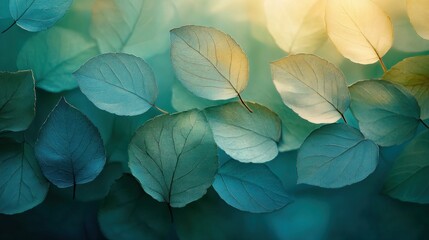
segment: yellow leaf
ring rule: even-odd
[[[367,64],[373,63],[381,59],[391,47],[393,42],[393,29],[391,21],[387,14],[370,0],[328,0],[326,7],[326,22],[328,35],[339,51],[343,56],[356,63]]]
[[[429,1],[427,0],[407,0],[407,9],[408,15],[412,24],[417,32],[421,37],[429,40]]]

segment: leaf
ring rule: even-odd
[[[35,145],[35,154],[43,173],[48,180],[60,188],[64,188],[73,186],[75,191],[76,184],[83,184],[93,181],[103,169],[106,160],[103,142],[99,133],[95,126],[88,120],[88,118],[61,98],[40,129],[39,135]]]
[[[114,0],[96,0],[93,6],[92,17],[92,23],[90,26],[90,34],[97,41],[99,48],[102,53],[115,52],[122,52],[132,54],[141,57],[149,57],[166,49],[168,45],[168,30],[172,28],[172,23],[174,22],[175,12],[171,2],[170,1]]]
[[[326,7],[326,20],[327,32],[329,37],[342,55],[354,62],[362,64],[369,64],[380,60],[387,52],[391,47],[393,43],[393,29],[391,21],[386,13],[370,0],[328,0]]]
[[[275,158],[278,153],[277,143],[280,139],[281,131],[281,121],[276,114],[264,106],[254,103],[247,103],[254,112],[250,113],[237,102],[233,102],[224,105],[207,108],[204,112],[211,128],[216,144],[230,156],[234,159],[243,162],[247,162],[260,163],[269,161]]]
[[[219,171],[213,184],[214,188],[221,198],[230,205],[240,210],[255,213],[271,212],[282,208],[292,201],[286,192],[280,179],[264,164],[245,164],[232,160],[230,160],[220,167]]]
[[[416,99],[420,107],[421,111],[421,119],[429,119],[429,70],[428,66],[429,62],[429,56],[417,56],[413,57],[407,58],[393,66],[390,70],[383,75],[383,79],[404,86]]]
[[[40,168],[34,156],[33,148],[29,145],[25,143],[5,143],[0,145],[0,213],[7,214],[14,214],[26,211],[40,204],[45,198],[48,192],[49,184],[43,176],[40,170]]]
[[[34,73],[37,87],[41,88],[47,91],[55,92],[59,92],[77,87],[77,83],[71,74],[76,70],[89,58],[97,54],[97,51],[95,43],[86,39],[78,33],[71,30],[55,27],[47,31],[39,33],[28,40],[21,49],[17,58],[17,65],[18,69],[32,69]]]
[[[91,59],[77,70],[74,74],[81,90],[98,108],[120,115],[138,115],[144,113],[153,106],[158,94],[158,90],[154,74],[148,64],[142,59],[131,55],[120,53],[109,53],[97,56]]]
[[[282,98],[284,103],[293,110],[301,117],[313,123],[332,123],[341,118],[349,106],[350,98],[344,76],[341,71],[332,64],[314,55],[302,54],[292,55],[272,63],[271,68],[274,85]]]
[[[181,207],[202,197],[213,182],[218,168],[217,151],[209,126],[201,112],[194,110],[171,115],[164,115],[155,118],[145,123],[142,127],[138,129],[129,146],[129,165],[131,172],[139,181],[146,192],[160,202],[167,202],[173,207]]]
[[[429,172],[429,132],[426,131],[414,139],[413,139],[399,155],[394,164],[387,178],[384,188],[384,192],[394,198],[404,201],[425,204],[429,204],[429,187],[427,179]]]
[[[313,52],[324,43],[327,37],[325,23],[325,0],[303,0],[299,1],[291,0],[267,0],[265,3],[265,10],[268,29],[278,45],[285,51],[289,53],[309,52]]]
[[[429,28],[427,24],[429,21],[429,2],[425,0],[407,0],[407,12],[411,22],[417,33],[423,38],[429,40]]]
[[[11,15],[15,21],[17,25],[26,30],[31,32],[35,32],[45,30],[54,25],[66,12],[72,3],[72,0],[54,0],[56,1],[48,0],[9,0],[9,8]]]
[[[357,130],[344,124],[329,124],[321,127],[310,134],[301,147],[298,152],[297,161],[298,183],[303,183],[326,188],[338,188],[361,181],[374,171],[377,165],[379,156],[379,150],[377,145],[372,141],[367,139]]]
[[[34,79],[31,70],[25,70],[27,71],[11,72],[0,72],[0,132],[7,131],[22,131],[28,128],[32,121],[35,115],[35,100],[36,96],[35,94]]]
[[[125,175],[113,185],[108,195],[102,203],[98,213],[98,220],[103,234],[109,239],[165,239],[170,225],[170,219],[167,207],[153,200],[142,190],[137,182],[130,175]]]
[[[185,26],[171,30],[171,55],[173,67],[179,80],[191,92],[200,97],[212,100],[228,99],[238,96],[244,89],[247,85],[248,79],[248,61],[245,54],[237,43],[228,35],[218,30],[212,28],[197,26]]]
[[[368,80],[358,82],[350,87],[351,99],[351,110],[358,121],[361,132],[368,138],[372,140],[377,144],[381,146],[390,146],[400,144],[413,137],[419,124],[420,110],[418,105],[413,96],[400,86],[381,80]]]

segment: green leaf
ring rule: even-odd
[[[76,184],[82,184],[90,182],[96,178],[102,170],[106,160],[103,142],[99,133],[95,126],[90,122],[88,118],[61,98],[60,100],[41,128],[35,146],[35,154],[43,173],[47,179],[60,188],[64,188],[73,186],[75,191]]]
[[[97,42],[102,53],[115,52],[121,52],[133,54],[140,57],[149,57],[164,50],[168,47],[168,32],[173,26],[175,14],[175,9],[170,1],[126,0],[96,0],[93,6],[92,17],[92,23],[90,26],[90,34]]]
[[[28,128],[32,121],[35,115],[35,86],[33,75],[30,70],[26,70],[13,73],[9,72],[0,72],[0,87],[1,85],[0,94],[0,132],[7,131],[22,131]]]
[[[297,160],[298,183],[303,183],[328,188],[338,188],[361,181],[374,171],[378,163],[379,153],[378,146],[370,140],[365,139],[363,135],[357,130],[344,124],[332,124],[323,126],[310,134],[301,147],[298,153]]]
[[[0,145],[0,213],[7,214],[14,214],[26,211],[40,204],[45,198],[48,192],[49,184],[43,176],[40,170],[40,168],[34,156],[33,148],[29,145],[25,143],[6,143]]]
[[[32,69],[34,73],[37,87],[41,88],[47,91],[55,92],[59,92],[77,87],[77,83],[71,74],[76,70],[89,58],[97,54],[97,49],[95,43],[86,39],[78,33],[71,30],[55,27],[47,31],[39,33],[28,40],[21,49],[17,58],[17,67],[20,69]]]
[[[98,214],[98,220],[103,234],[109,239],[128,239],[132,240],[137,239],[166,239],[170,223],[170,218],[167,206],[157,202],[152,199],[144,192],[136,181],[130,175],[125,175],[113,185],[108,195],[101,204]]]
[[[292,55],[272,63],[271,65],[273,81],[277,90],[282,98],[284,103],[293,110],[301,117],[314,123],[331,123],[335,122],[342,117],[349,106],[350,102],[350,97],[344,76],[339,69],[329,62],[314,55],[306,54]]]
[[[72,3],[72,0],[54,0],[56,1],[48,0],[9,0],[9,8],[11,15],[15,21],[17,25],[24,29],[28,31],[34,32],[41,31],[53,26],[66,12]]]
[[[387,178],[384,188],[384,192],[394,198],[404,201],[425,204],[429,204],[429,183],[428,179],[429,173],[429,131],[426,131],[414,139],[410,142],[396,160]]]
[[[209,126],[203,114],[196,110],[170,115],[164,115],[153,119],[145,123],[142,127],[138,129],[129,146],[129,166],[133,175],[137,178],[146,192],[160,202],[167,202],[173,207],[181,207],[202,197],[213,182],[218,168],[217,151]]]
[[[420,109],[414,97],[400,86],[381,80],[368,80],[358,82],[350,87],[351,99],[351,110],[358,121],[361,132],[368,138],[372,140],[377,144],[381,146],[390,146],[402,143],[413,137],[419,124],[420,113]]]
[[[74,74],[81,90],[98,108],[120,115],[138,115],[144,113],[153,106],[158,94],[158,90],[154,74],[148,64],[142,59],[131,55],[120,53],[109,53],[97,56],[91,59],[82,66]]]
[[[404,86],[416,99],[420,107],[421,111],[421,119],[429,119],[429,67],[428,69],[429,61],[429,56],[417,56],[413,57],[407,58],[393,66],[390,70],[383,75],[383,79]]]
[[[171,55],[173,67],[177,76],[183,85],[191,92],[200,97],[212,100],[218,100],[236,97],[244,90],[247,85],[248,79],[248,61],[245,54],[237,43],[228,35],[216,29],[199,26],[185,26],[171,30]]]
[[[271,212],[282,208],[291,202],[291,200],[279,178],[264,164],[245,164],[232,160],[230,160],[221,166],[214,182],[213,187],[222,199],[230,205],[240,210],[255,213]]]
[[[239,102],[233,102],[224,105],[207,108],[204,112],[212,130],[216,144],[230,156],[234,159],[243,162],[261,163],[269,161],[275,158],[278,153],[277,142],[279,141],[281,133],[281,122],[278,116],[273,112],[264,106],[254,103],[246,103],[253,111],[253,113],[248,112]]]

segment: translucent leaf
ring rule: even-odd
[[[393,29],[391,21],[385,12],[370,0],[328,0],[326,7],[326,24],[329,37],[333,42],[341,54],[345,57],[356,63],[367,64],[374,63],[383,57],[391,47],[393,43]]]
[[[115,52],[122,52],[132,54],[141,57],[149,57],[162,51],[167,48],[169,39],[168,32],[172,27],[174,20],[175,13],[172,4],[168,1],[134,0],[96,0],[93,6],[92,19],[92,23],[90,27],[91,36],[96,40],[102,53]]]
[[[292,55],[272,63],[271,66],[273,81],[277,90],[282,98],[284,103],[303,118],[315,123],[332,123],[341,118],[349,106],[350,98],[344,76],[341,71],[332,64],[314,55],[300,54],[296,55]]]
[[[416,99],[421,109],[421,119],[428,119],[429,117],[429,56],[417,56],[413,57],[407,58],[393,66],[388,72],[384,74],[383,79],[404,86]]]
[[[191,92],[200,97],[212,100],[228,99],[238,96],[244,89],[247,85],[248,79],[248,61],[245,54],[237,43],[228,35],[213,28],[197,26],[186,26],[171,30],[171,55],[173,66],[177,76],[183,85]]]
[[[429,20],[429,2],[426,0],[407,0],[407,9],[408,15],[413,26],[417,32],[421,37],[429,40],[429,28],[428,24]]]
[[[148,64],[142,59],[135,56],[121,53],[110,53],[97,56],[91,59],[87,62],[78,70],[74,74],[81,90],[98,108],[120,115],[138,115],[144,113],[153,106],[158,94],[158,90],[154,74]]]
[[[232,160],[230,160],[220,167],[219,171],[213,184],[214,188],[221,198],[230,205],[240,210],[255,213],[271,212],[279,209],[292,202],[279,178],[264,164],[245,164]]]
[[[26,30],[33,32],[45,30],[53,25],[65,14],[67,10],[70,6],[73,1],[71,0],[54,0],[56,1],[48,0],[9,0],[9,8],[11,15],[15,21],[17,25]]]
[[[275,158],[278,153],[277,142],[279,141],[281,133],[281,122],[278,116],[273,112],[264,106],[254,103],[246,103],[254,112],[250,113],[237,102],[234,102],[223,105],[207,108],[204,112],[212,130],[213,136],[216,144],[230,156],[234,159],[243,162],[247,162],[260,163],[269,161]]]
[[[35,85],[33,75],[31,71],[27,70],[26,71],[14,72],[15,73],[7,72],[0,72],[0,132],[7,131],[22,131],[28,128],[32,121],[35,115]]]
[[[298,153],[297,160],[298,183],[303,183],[328,188],[338,188],[361,181],[374,171],[378,163],[379,153],[378,146],[370,140],[365,139],[363,135],[357,130],[344,124],[332,124],[321,127],[310,134],[301,147]]]
[[[103,142],[99,133],[95,126],[84,115],[61,98],[60,100],[41,128],[39,134],[35,147],[35,154],[43,173],[47,179],[60,188],[64,188],[72,186],[76,187],[76,184],[83,184],[93,181],[103,169],[106,160]]]
[[[270,32],[279,46],[285,51],[289,53],[295,53],[304,52],[311,53],[323,44],[327,37],[325,23],[325,0],[302,0],[298,1],[294,0],[265,0],[265,11],[267,19],[267,25]]]
[[[20,51],[17,58],[17,65],[18,69],[32,69],[36,80],[36,86],[47,91],[55,92],[59,92],[77,87],[77,83],[71,74],[76,70],[87,60],[91,57],[97,54],[96,44],[86,39],[79,33],[66,29],[56,27],[44,32],[42,32],[30,38],[24,45]]]
[[[127,239],[131,240],[138,239],[166,239],[170,223],[170,218],[167,206],[157,202],[152,199],[144,192],[136,181],[130,175],[125,175],[113,185],[108,195],[101,204],[98,214],[98,219],[102,233],[109,239]]]
[[[43,176],[40,170],[40,168],[34,156],[33,148],[29,145],[25,143],[2,143],[0,147],[0,213],[7,214],[14,214],[23,212],[32,208],[40,204],[45,198],[48,192],[49,184]]]
[[[397,158],[387,178],[384,188],[384,192],[394,198],[404,201],[425,204],[429,204],[429,184],[428,180],[429,170],[429,132],[426,131],[411,141],[409,144]]]
[[[218,167],[217,156],[217,150],[208,124],[205,119],[204,115],[200,112],[194,110],[171,115],[164,115],[155,118],[145,123],[142,127],[138,129],[129,146],[129,166],[133,175],[137,178],[146,192],[160,202],[167,202],[173,207],[182,207],[189,203],[201,198],[212,184]]]
[[[351,109],[359,124],[359,128],[365,136],[381,146],[390,146],[400,144],[413,137],[419,124],[420,113],[420,109],[414,97],[400,86],[383,80],[368,80],[358,82],[350,87],[351,99]]]

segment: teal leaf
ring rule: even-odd
[[[39,135],[35,145],[35,154],[43,173],[48,180],[60,188],[64,188],[72,186],[75,188],[77,184],[82,184],[90,182],[96,178],[102,170],[106,160],[103,142],[99,133],[95,126],[90,122],[88,118],[61,98],[40,129]]]
[[[236,97],[244,90],[248,83],[249,69],[247,57],[238,44],[228,35],[216,29],[207,27],[197,26],[185,26],[171,30],[171,56],[173,67],[178,78],[185,87],[194,94],[200,97],[212,100],[218,100]]]
[[[26,30],[31,32],[35,32],[45,30],[50,27],[54,25],[66,12],[72,3],[72,0],[54,0],[56,1],[48,0],[9,0],[9,8],[11,15],[15,21],[17,25]]]
[[[23,212],[32,208],[40,204],[45,198],[47,194],[49,186],[48,181],[44,178],[39,166],[35,158],[33,148],[26,143],[5,143],[0,145],[0,213],[7,214],[14,214]]]
[[[0,72],[0,132],[7,131],[22,131],[28,128],[32,121],[35,115],[35,85],[33,75],[31,71],[27,70],[13,73],[11,72]]]
[[[409,143],[395,161],[395,162],[387,178],[384,188],[384,192],[394,198],[404,201],[425,204],[429,204],[429,183],[428,179],[429,173],[429,131],[426,131],[418,136]]]
[[[96,0],[93,5],[92,20],[90,27],[90,34],[97,41],[99,48],[102,53],[115,52],[122,52],[132,54],[144,58],[150,57],[164,50],[168,47],[169,39],[168,31],[172,28],[175,18],[175,10],[173,4],[169,1],[125,0]]]
[[[286,57],[271,64],[272,75],[274,84],[276,88],[283,100],[284,104],[294,110],[298,115],[307,120],[314,123],[333,123],[342,118],[350,103],[350,97],[345,78],[341,71],[334,65],[325,60],[310,54],[299,54]]]
[[[81,90],[88,98],[92,102],[99,108],[118,115],[138,115],[144,113],[153,106],[158,94],[158,90],[154,74],[148,64],[142,59],[135,56],[122,53],[109,53],[97,56],[91,59],[82,66],[74,74]]]
[[[377,144],[381,146],[390,146],[400,144],[408,140],[413,137],[419,124],[420,114],[420,109],[417,102],[413,96],[400,86],[383,80],[369,80],[367,81],[361,81],[356,83],[350,87],[351,99],[351,109],[359,124],[359,128],[366,138],[373,140]]]
[[[76,70],[87,60],[98,53],[95,42],[86,39],[79,33],[63,28],[55,27],[43,32],[39,33],[33,37],[29,38],[20,51],[17,57],[17,65],[18,69],[32,69],[36,80],[36,86],[50,92],[59,92],[77,87],[77,83],[71,74]]]
[[[407,58],[402,61],[398,63],[383,75],[383,79],[404,86],[416,99],[420,107],[421,111],[421,119],[429,119],[429,67],[428,69],[429,61],[429,56],[417,56],[413,57]]]
[[[145,123],[142,127],[138,129],[129,146],[129,165],[131,172],[139,181],[146,192],[160,202],[167,202],[173,207],[181,207],[202,197],[213,182],[218,168],[217,149],[208,124],[203,114],[196,110],[170,115],[163,115],[155,118]]]
[[[98,219],[101,230],[108,239],[127,239],[131,240],[138,239],[166,239],[170,223],[170,218],[167,206],[155,201],[146,194],[132,176],[125,175],[113,185],[108,195],[101,204],[98,214]]]
[[[282,208],[291,202],[291,200],[279,178],[264,164],[245,164],[232,160],[230,160],[221,166],[214,182],[213,187],[222,199],[230,205],[240,210],[255,213],[271,212]]]
[[[378,146],[372,141],[367,139],[357,130],[345,124],[329,124],[321,127],[310,134],[299,150],[297,158],[298,183],[303,183],[328,188],[338,188],[361,181],[374,171],[378,163],[379,153]]]
[[[253,113],[248,112],[239,102],[233,102],[228,104],[207,108],[204,112],[212,130],[213,136],[216,144],[230,156],[234,159],[243,162],[261,163],[269,161],[275,158],[278,153],[277,142],[279,141],[281,133],[281,122],[278,116],[273,112],[264,106],[254,103],[247,102],[247,104],[253,111]]]

